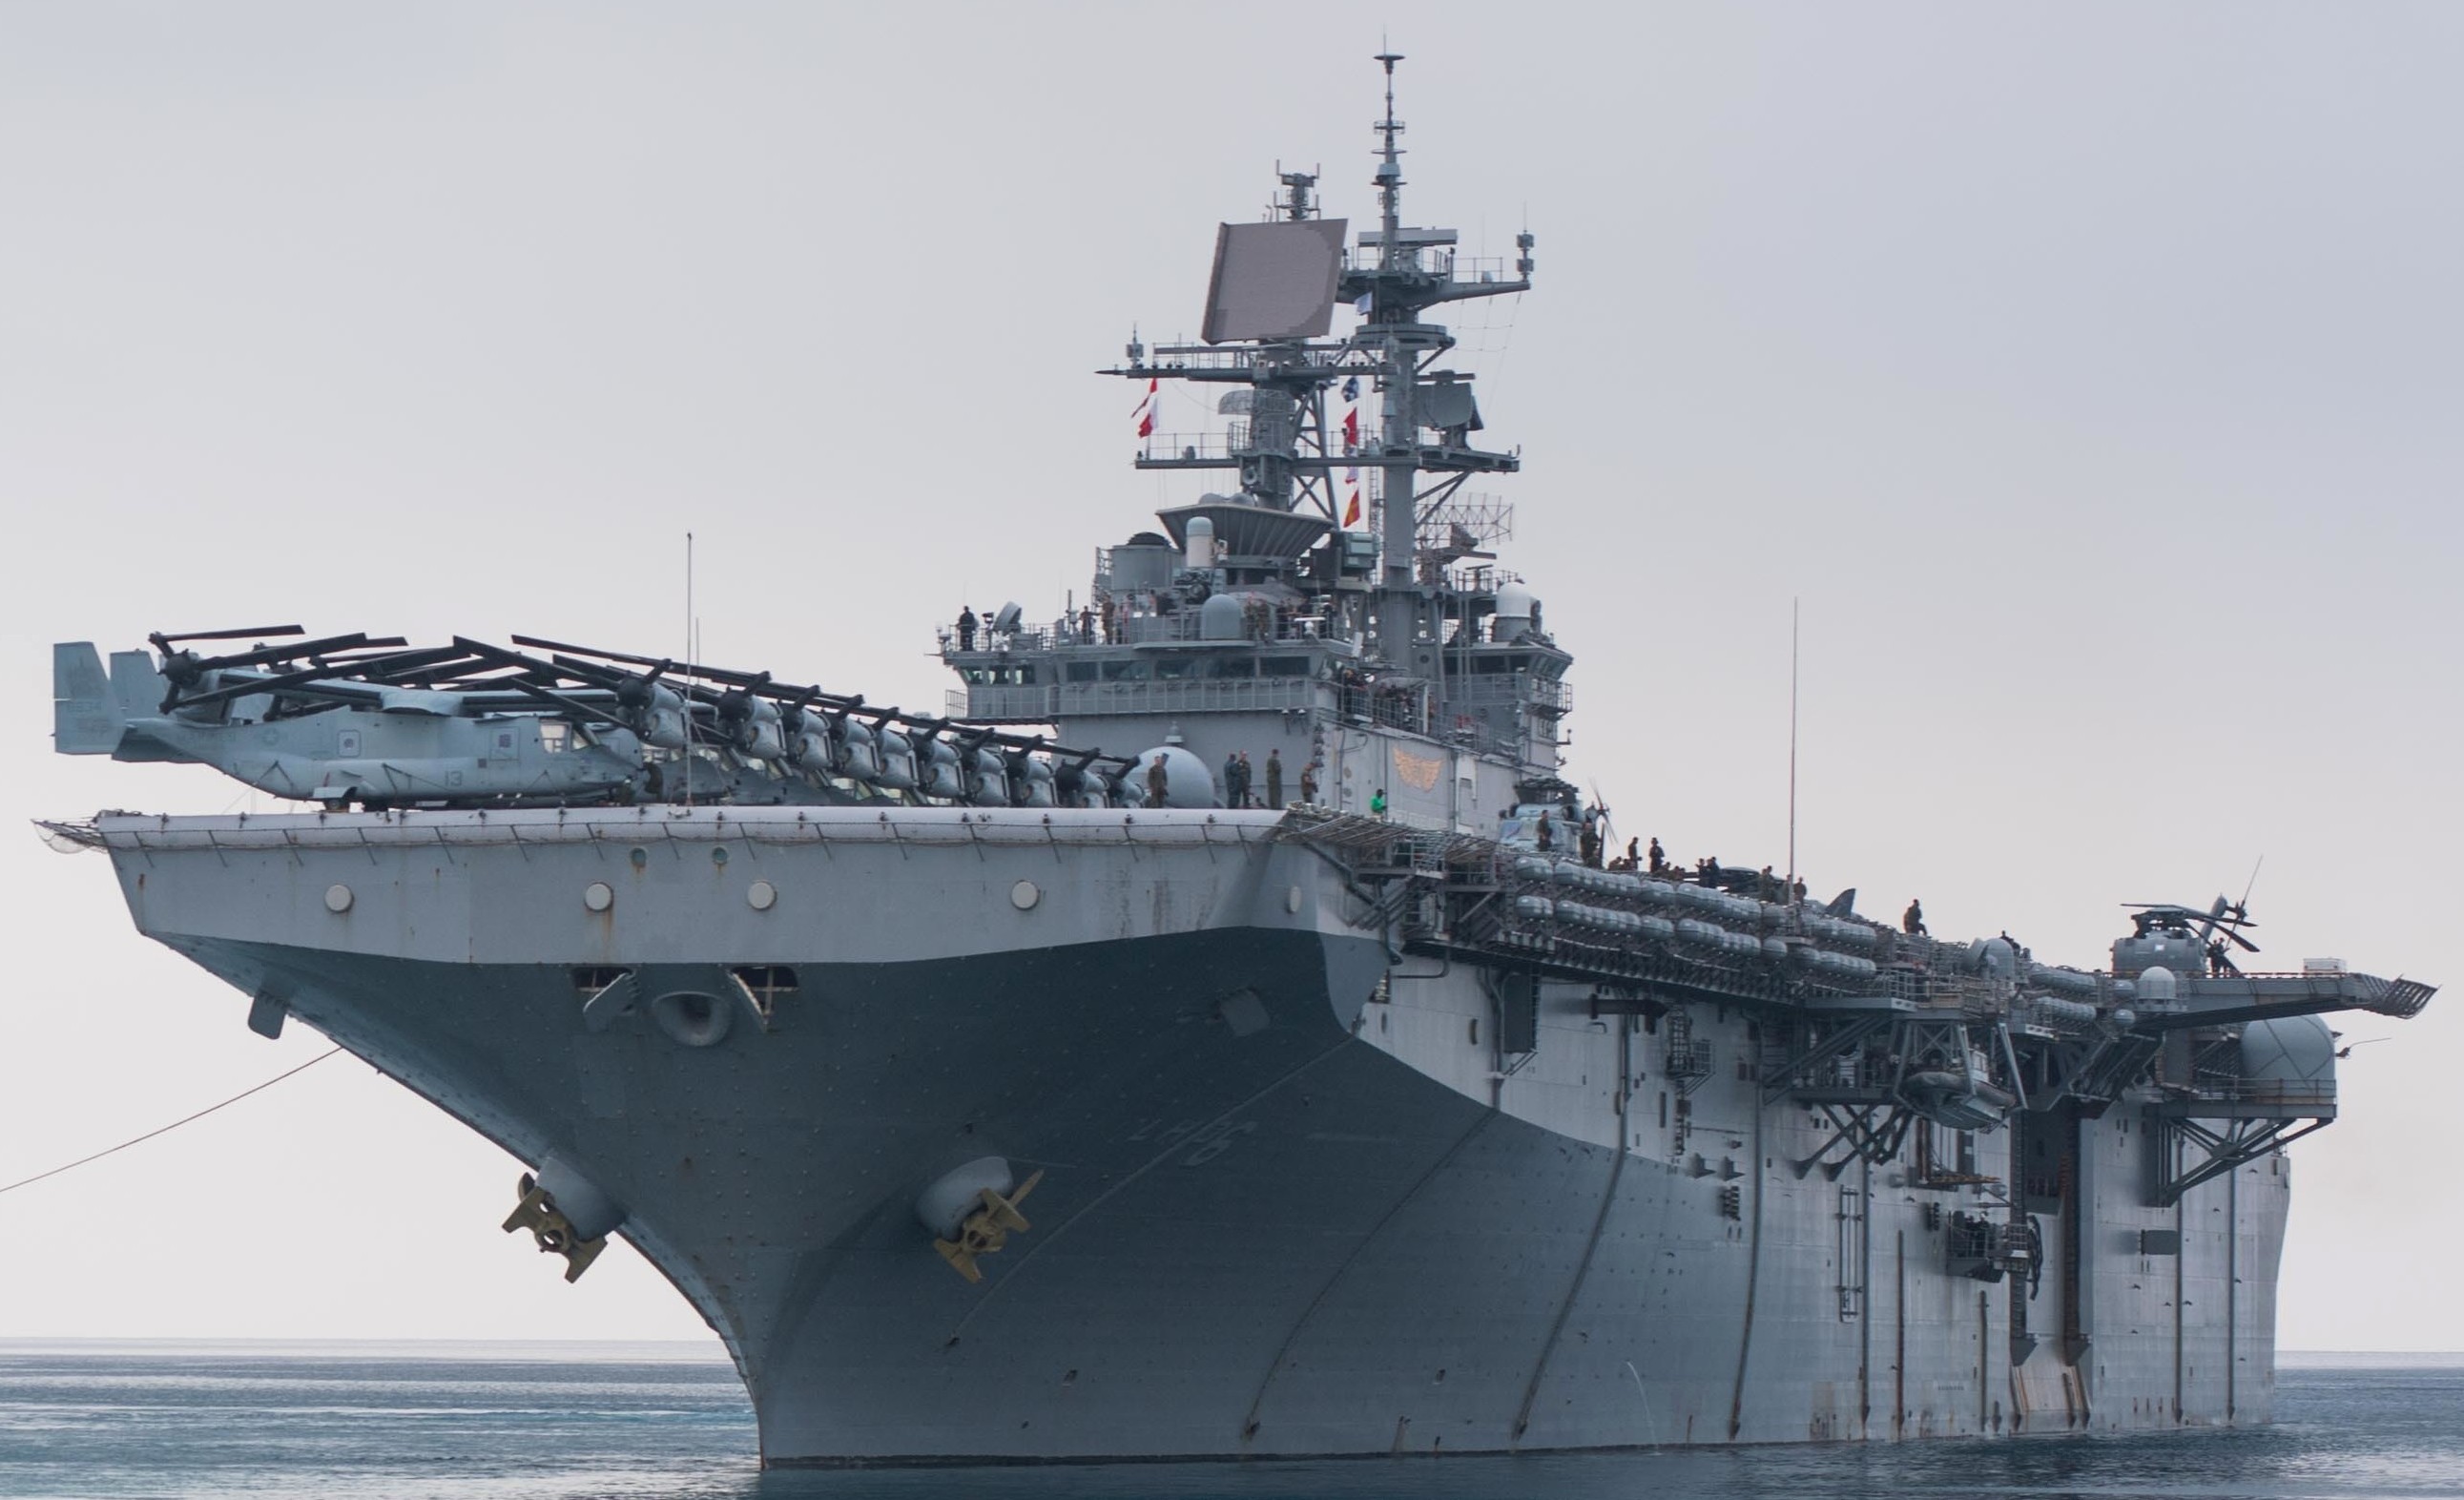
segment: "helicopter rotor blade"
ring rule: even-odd
[[[769,672],[748,672],[666,658],[653,658],[516,634],[512,639],[518,645],[608,662],[618,662],[653,669],[653,673],[681,672],[693,677],[742,688],[779,698],[809,690],[818,699],[832,697],[819,689],[776,683]]]
[[[567,671],[559,664],[491,644],[456,635],[451,643],[475,657],[500,667],[517,669],[530,678],[553,682],[581,681],[598,687],[611,687],[617,682],[634,680],[625,673],[591,664],[576,663],[586,672]]]
[[[401,637],[371,638],[363,631],[260,649],[243,653],[204,658],[196,662],[191,670],[199,672],[286,662],[314,657],[327,651],[356,649],[377,649],[406,646],[407,642]]]
[[[290,625],[232,629],[194,632],[153,632],[146,638],[160,650],[168,652],[176,642],[267,638],[298,635],[305,633],[301,626]]]
[[[509,665],[518,665],[534,673],[617,691],[655,683],[666,673],[681,673],[693,680],[669,680],[663,685],[692,705],[687,717],[694,739],[726,742],[712,719],[742,716],[749,696],[765,697],[794,712],[815,707],[842,724],[850,715],[869,720],[877,729],[929,735],[955,731],[969,745],[994,744],[1029,751],[1049,747],[1044,737],[1023,737],[994,728],[870,705],[863,695],[833,695],[815,685],[780,682],[768,672],[747,672],[599,649],[518,633],[511,638],[517,646],[551,652],[548,661],[456,637],[456,642]],[[1133,757],[1105,756],[1095,751],[1068,753],[1085,756],[1089,764],[1101,761],[1130,771],[1140,762]],[[627,673],[624,667],[647,669],[647,676]]]
[[[307,668],[237,682],[223,683],[207,692],[183,695],[179,706],[195,707],[267,694],[279,694],[310,683],[353,681],[373,684],[390,684],[395,671],[409,673],[441,661],[461,659],[466,653],[451,647],[362,656],[350,662],[322,662]]]
[[[247,697],[280,693],[306,683],[336,678],[342,674],[323,669],[309,669],[300,671],[221,684],[209,691],[184,695],[179,698],[178,707],[193,709]]]
[[[2253,928],[2258,925],[2255,920],[2229,910],[2222,914],[2186,906],[2178,903],[2120,903],[2123,909],[2146,914],[2150,918],[2176,917],[2190,923],[2212,923],[2221,928]]]
[[[517,633],[511,638],[516,645],[553,653],[561,653],[666,671],[672,670],[680,664],[665,658],[654,658],[622,652],[611,651]]]
[[[559,709],[565,715],[583,722],[598,722],[627,729],[632,726],[615,710],[587,704],[523,678],[512,678],[505,684],[515,690]]]
[[[371,681],[397,684],[406,679],[434,675],[439,669],[473,659],[466,651],[448,646],[361,659],[355,666],[355,674]]]

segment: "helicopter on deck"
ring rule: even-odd
[[[456,635],[449,645],[421,648],[359,632],[269,645],[267,639],[304,634],[296,625],[149,636],[155,650],[102,653],[89,641],[54,646],[55,743],[62,753],[210,765],[256,789],[326,806],[569,805],[616,803],[843,804],[879,800],[1034,807],[1123,805],[1140,800],[1132,760],[1050,746],[1042,739],[919,716],[750,673],[514,636],[515,650]],[[253,640],[247,651],[201,655],[195,643]]]

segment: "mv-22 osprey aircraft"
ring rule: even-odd
[[[573,805],[634,802],[836,804],[879,800],[1028,807],[1136,805],[1144,795],[1133,759],[1052,747],[1045,740],[886,708],[751,673],[514,636],[547,658],[458,636],[449,645],[422,648],[357,632],[266,646],[264,640],[304,634],[297,625],[150,635],[155,651],[114,651],[107,667],[92,642],[55,646],[55,745],[62,753],[209,764],[261,791],[330,806]],[[200,655],[192,642],[255,641],[246,651]]]

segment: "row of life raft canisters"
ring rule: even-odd
[[[1666,942],[1737,958],[1758,957],[1781,963],[1793,956],[1814,973],[1837,980],[1871,979],[1879,970],[1874,960],[1859,953],[1837,952],[1816,943],[1872,950],[1880,940],[1872,926],[1817,911],[1767,902],[1707,887],[1595,869],[1574,862],[1525,855],[1511,866],[1514,875],[1671,911],[1674,916],[1529,893],[1516,897],[1514,909],[1519,915],[1616,938]],[[1802,935],[1798,944],[1761,929],[1791,929]]]

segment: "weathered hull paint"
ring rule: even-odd
[[[1992,1206],[1980,1187],[1924,1187],[1911,1161],[1799,1173],[1821,1136],[1802,1108],[1759,1102],[1751,1017],[1697,1005],[1719,1066],[1690,1098],[1668,1085],[1655,1033],[1550,991],[1535,1056],[1501,1070],[1488,998],[1470,970],[1397,965],[1340,874],[1255,814],[990,814],[923,809],[684,812],[106,820],[104,827],[139,926],[250,994],[274,1000],[530,1162],[555,1153],[627,1207],[624,1230],[718,1330],[741,1369],[771,1465],[1372,1455],[2098,1431],[2265,1422],[2273,1402],[2274,1294],[2290,1180],[2281,1156],[2251,1163],[2164,1209],[2150,1207],[2148,1137],[2128,1099],[2094,1119],[2043,1118],[2061,1182],[2035,1202],[2048,1264],[2034,1287],[1950,1274],[1941,1223]],[[710,1047],[681,1046],[638,1010],[597,1031],[584,1025],[574,970],[623,964],[660,983],[744,964],[794,966],[798,988]],[[1045,1174],[1025,1208],[1033,1224],[967,1284],[935,1254],[912,1204],[935,1175],[987,1154]],[[2020,1184],[2005,1131],[1976,1137],[1975,1175]],[[2142,1229],[2179,1229],[2180,1256],[2142,1254]]]

